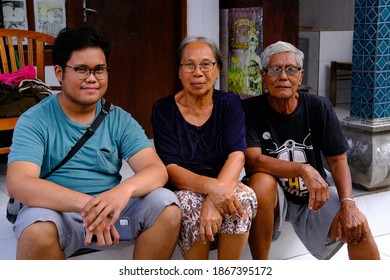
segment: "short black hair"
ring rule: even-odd
[[[58,65],[63,68],[69,60],[73,52],[79,50],[85,49],[91,47],[96,47],[101,48],[105,55],[108,64],[108,59],[111,52],[111,47],[110,43],[105,40],[97,31],[92,28],[88,26],[83,26],[78,28],[65,28],[60,31],[55,40],[52,51],[52,57],[54,65]]]

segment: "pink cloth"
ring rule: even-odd
[[[32,79],[36,78],[36,71],[33,65],[28,65],[25,67],[20,69],[15,72],[8,74],[0,74],[0,83],[7,84],[5,85],[15,86],[19,84],[22,81],[26,79]]]

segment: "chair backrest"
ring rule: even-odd
[[[55,38],[49,35],[33,31],[13,29],[8,29],[0,28],[0,57],[1,61],[0,66],[0,74],[9,74],[14,72],[21,68],[31,65],[36,68],[37,78],[46,83],[45,76],[45,65],[53,65],[45,60],[45,45],[54,45]],[[0,117],[0,132],[13,130],[19,117],[4,118]],[[2,147],[3,144],[0,138],[0,154],[4,154],[9,153],[10,149],[8,146]],[[62,86],[50,86],[52,90],[60,90]]]
[[[28,65],[32,65],[36,67],[37,74],[37,78],[45,82],[45,44],[54,45],[55,37],[46,34],[28,30],[8,29],[0,28],[0,50],[1,66],[0,73],[11,73],[16,71],[20,68],[26,67]]]

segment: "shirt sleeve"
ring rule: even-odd
[[[243,103],[244,110],[246,119],[245,118],[246,132],[246,138],[247,146],[248,148],[253,147],[257,147],[261,148],[261,140],[259,128],[260,127],[259,120],[259,115],[261,114],[261,110],[259,105],[257,101],[258,101],[260,97],[253,97],[244,100]],[[256,111],[256,107],[258,107],[257,109]]]
[[[42,165],[43,156],[44,152],[44,148],[46,144],[44,140],[46,138],[45,133],[45,129],[42,128],[42,124],[36,119],[32,118],[27,114],[23,114],[19,119],[14,131],[12,140],[11,151],[8,157],[8,163],[16,161],[26,161],[34,163],[40,166]]]
[[[177,141],[176,136],[178,133],[175,123],[175,118],[174,109],[171,103],[165,99],[154,104],[152,111],[152,123],[154,143],[156,151],[165,165],[172,164],[172,163],[176,164],[181,165],[180,151],[178,145],[179,141]]]
[[[348,151],[349,146],[343,131],[339,120],[331,104],[327,99],[320,97],[319,99],[321,108],[316,109],[317,115],[321,110],[323,111],[322,116],[323,117],[318,120],[322,123],[316,127],[322,127],[319,138],[321,144],[320,148],[325,156],[330,156],[339,155],[344,153]],[[313,110],[311,114],[316,114]]]
[[[146,135],[144,130],[138,122],[128,113],[126,111],[120,110],[121,117],[112,123],[112,127],[114,127],[114,131],[111,132],[119,134],[119,141],[120,145],[121,157],[126,160],[138,152],[148,147],[152,146]]]
[[[245,134],[246,136],[245,118],[245,114],[242,106],[241,99],[237,96],[233,94],[229,93],[220,93],[223,94],[228,94],[232,96],[227,99],[226,105],[221,106],[224,113],[222,122],[225,127],[224,132],[224,150],[226,151],[227,155],[233,152],[237,151],[241,151],[245,154],[247,144],[246,143]]]

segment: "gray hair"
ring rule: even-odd
[[[271,56],[279,53],[286,52],[291,52],[295,55],[296,59],[297,64],[298,62],[298,67],[303,68],[303,64],[304,56],[303,52],[288,42],[279,41],[273,44],[272,44],[265,48],[261,55],[261,66],[263,69],[267,68]]]
[[[222,59],[222,54],[220,50],[214,42],[209,39],[205,37],[199,36],[189,36],[185,38],[184,38],[181,43],[179,47],[177,61],[178,68],[180,65],[181,61],[185,47],[190,43],[197,41],[200,41],[206,43],[211,49],[220,68],[222,69],[223,64]]]

